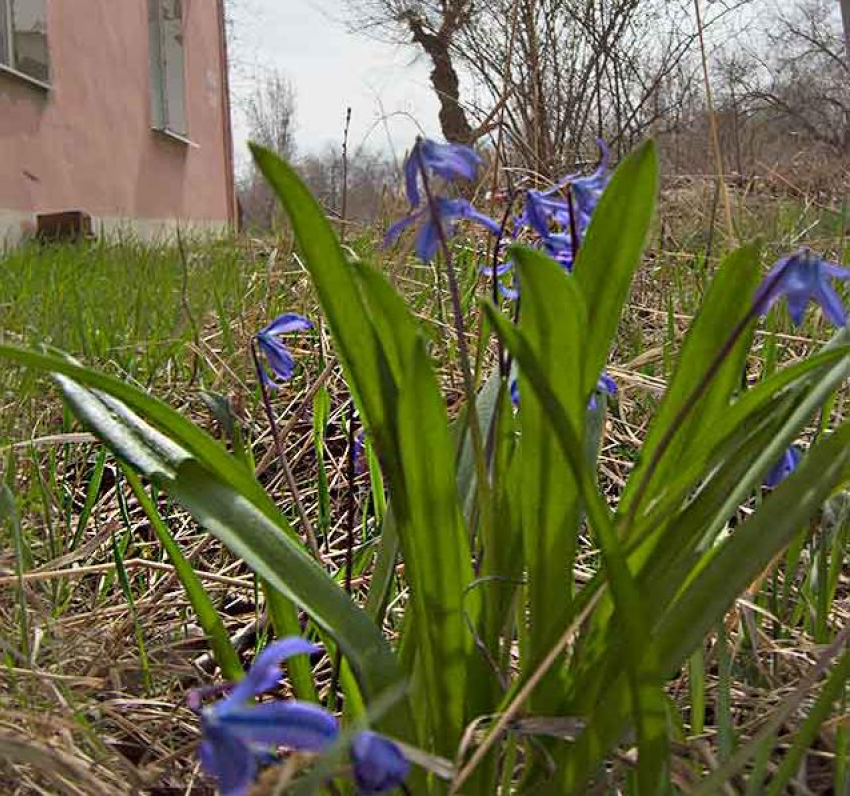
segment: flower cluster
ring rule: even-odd
[[[589,175],[583,176],[579,173],[567,175],[547,190],[527,190],[522,212],[514,217],[507,236],[511,242],[523,240],[542,249],[568,271],[572,271],[576,255],[601,196],[609,182],[609,150],[604,141],[599,140],[600,160],[596,169]],[[497,279],[499,292],[506,298],[513,300],[519,296],[515,278],[506,284],[501,278],[512,271],[513,263],[509,260],[494,267],[490,266],[481,269],[483,274]]]
[[[423,262],[429,262],[434,258],[440,245],[441,233],[447,240],[456,234],[458,220],[468,220],[479,224],[494,233],[498,233],[499,225],[491,218],[477,211],[467,199],[451,199],[429,193],[428,198],[424,203],[419,184],[428,175],[440,177],[448,184],[459,179],[472,180],[481,164],[481,159],[471,147],[451,143],[443,144],[419,138],[405,164],[405,180],[406,194],[411,206],[411,212],[389,228],[384,239],[384,246],[391,246],[407,228],[423,220],[416,238],[415,249],[417,255]]]
[[[609,180],[608,170],[609,150],[605,142],[599,139],[600,159],[598,167],[591,175],[583,176],[577,173],[566,176],[555,185],[544,191],[528,190],[524,213],[519,220],[519,225],[528,227],[538,236],[540,245],[553,258],[568,270],[572,269],[577,250],[590,222],[591,217]]]
[[[299,637],[290,637],[272,643],[258,655],[252,668],[240,682],[223,687],[230,690],[229,695],[208,707],[201,708],[202,691],[191,692],[188,705],[200,714],[203,736],[198,753],[205,772],[216,778],[222,796],[245,796],[253,782],[261,761],[273,759],[269,752],[279,746],[301,752],[322,753],[339,739],[339,723],[334,716],[317,705],[290,700],[255,703],[254,698],[273,689],[281,677],[280,664],[294,655],[318,653],[322,649]],[[373,732],[363,731],[352,741],[351,758],[359,796],[384,793],[402,784],[410,765],[394,742]]]

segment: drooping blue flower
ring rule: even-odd
[[[298,637],[290,637],[272,643],[262,651],[244,679],[236,683],[227,697],[201,711],[203,738],[199,750],[201,764],[206,773],[216,778],[222,796],[245,796],[257,772],[259,759],[266,756],[270,749],[280,746],[299,751],[323,752],[338,738],[339,728],[336,717],[316,705],[294,701],[253,703],[255,697],[272,689],[281,677],[280,664],[294,655],[316,653],[320,648]]]
[[[257,341],[261,352],[264,356],[268,367],[275,378],[270,377],[265,368],[261,368],[261,376],[266,385],[270,387],[279,387],[279,381],[286,381],[290,379],[294,371],[295,363],[289,351],[278,337],[280,335],[312,328],[312,323],[302,316],[294,313],[286,313],[281,315],[257,334]]]
[[[588,403],[588,411],[596,411],[598,404],[597,396],[601,394],[605,394],[610,397],[616,396],[618,392],[617,384],[609,374],[604,371],[600,374],[594,393],[591,396]]]
[[[351,752],[355,778],[359,793],[363,796],[384,793],[401,785],[409,772],[410,764],[397,745],[388,739],[371,731],[363,731],[356,736],[352,744]]]
[[[420,159],[426,170],[450,182],[458,179],[473,180],[482,161],[479,155],[470,147],[454,143],[441,143],[419,137],[405,165],[405,185],[407,197],[413,209],[418,207],[422,200],[418,185],[420,176]]]
[[[850,280],[850,270],[835,263],[827,261],[806,247],[792,254],[782,258],[771,268],[754,296],[754,311],[763,316],[781,298],[786,296],[790,317],[795,325],[801,325],[806,306],[811,299],[819,304],[828,320],[836,326],[843,327],[847,322],[847,314],[840,298],[831,283],[832,279]]]
[[[596,208],[598,202],[610,179],[608,172],[610,150],[602,139],[598,139],[597,144],[600,150],[600,160],[596,170],[588,176],[571,175],[562,182],[571,186],[578,219],[578,227],[583,232]]]
[[[768,488],[775,488],[791,474],[797,467],[802,457],[802,450],[797,446],[792,444],[783,454],[767,474],[764,481],[764,486]]]
[[[289,637],[272,643],[259,654],[245,678],[237,683],[213,687],[213,693],[230,690],[229,696],[202,710],[203,688],[191,693],[187,701],[192,709],[200,714],[203,737],[198,753],[204,771],[215,778],[222,796],[246,796],[255,777],[260,761],[271,758],[270,751],[278,747],[304,752],[322,753],[339,739],[339,723],[334,716],[317,705],[292,700],[255,703],[254,698],[273,689],[281,677],[280,663],[297,654],[314,654],[322,649],[299,637]],[[387,738],[370,731],[361,731],[352,740],[351,755],[359,796],[370,796],[400,786],[411,767],[399,747]]]
[[[430,207],[426,206],[403,218],[391,226],[385,236],[383,244],[385,248],[393,244],[404,230],[424,218],[415,242],[415,250],[418,257],[425,263],[433,259],[440,245],[439,230],[436,220],[432,217]],[[437,214],[447,240],[457,233],[457,221],[463,219],[472,221],[495,233],[499,231],[499,224],[489,217],[477,211],[468,200],[437,197],[435,201]]]

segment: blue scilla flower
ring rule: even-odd
[[[603,371],[600,375],[594,392],[591,396],[588,403],[588,411],[596,411],[598,404],[597,395],[604,394],[611,397],[618,395],[618,388],[616,383],[610,375]]]
[[[567,188],[572,192],[572,208],[575,213],[575,225],[579,236],[583,235],[601,196],[609,181],[608,167],[609,157],[609,149],[602,139],[597,142],[600,149],[600,161],[598,167],[591,175],[583,176],[577,173],[562,178],[556,185],[544,191],[528,190],[524,220],[545,240],[551,234],[553,222],[565,232],[569,230],[571,213],[570,204],[565,195]]]
[[[600,198],[610,179],[608,172],[609,150],[605,142],[600,139],[598,143],[600,150],[600,163],[592,174],[583,177],[578,173],[568,175],[551,188],[542,191],[532,190],[527,191],[523,213],[514,218],[513,236],[516,240],[524,229],[529,229],[536,237],[538,246],[568,271],[572,271],[576,253],[576,244],[582,239]],[[503,288],[500,282],[500,290],[511,299],[518,295],[515,283],[513,288]],[[509,262],[500,267],[496,277],[500,277],[513,265]],[[572,191],[572,202],[567,198],[566,189]],[[575,224],[571,223],[571,216],[575,214]],[[492,276],[492,268],[487,271]],[[573,240],[574,233],[578,240]]]
[[[421,203],[422,199],[419,191],[420,163],[430,172],[450,182],[460,179],[469,181],[474,179],[478,169],[482,164],[482,158],[470,147],[453,143],[442,144],[428,139],[418,138],[404,168],[406,194],[411,206],[416,209]]]
[[[360,794],[364,796],[383,793],[398,787],[405,780],[410,768],[410,764],[397,745],[388,739],[371,731],[363,731],[356,736],[352,744],[351,754],[354,767],[355,780]]]
[[[764,486],[768,488],[775,488],[790,475],[797,467],[802,457],[802,450],[797,446],[792,444],[783,454],[767,474],[764,481]]]
[[[299,751],[322,752],[337,739],[339,728],[336,718],[316,705],[294,701],[272,701],[259,704],[253,703],[255,697],[274,688],[281,676],[280,663],[295,655],[316,653],[321,649],[298,637],[290,637],[273,643],[263,650],[244,679],[236,683],[227,697],[200,711],[203,736],[199,751],[201,763],[205,772],[216,778],[222,796],[242,796],[247,793],[256,774],[259,760],[267,756],[270,749],[280,746]]]
[[[837,327],[844,327],[847,322],[847,314],[840,298],[831,283],[832,279],[850,280],[850,269],[828,261],[806,247],[796,252],[780,259],[768,273],[755,294],[753,307],[756,313],[763,315],[783,296],[787,298],[789,314],[795,326],[802,323],[804,311],[809,301],[813,300],[819,304],[828,320]]]
[[[439,230],[436,219],[432,216],[430,207],[425,206],[400,220],[391,226],[385,236],[383,245],[387,247],[393,244],[405,229],[423,219],[415,244],[416,255],[424,262],[432,261],[440,245]],[[435,200],[436,215],[443,227],[447,239],[453,237],[457,231],[457,221],[463,219],[475,222],[494,233],[499,233],[499,224],[489,217],[476,211],[469,201],[462,199],[450,199],[438,196]]]
[[[618,387],[610,375],[603,371],[600,375],[594,392],[589,399],[587,406],[588,411],[595,411],[598,406],[597,395],[603,393],[609,396],[616,396],[618,392]],[[514,407],[518,407],[520,402],[520,397],[517,377],[513,376],[510,380],[509,385],[509,392],[512,403]]]
[[[299,637],[289,637],[272,643],[259,654],[245,678],[234,685],[215,688],[216,693],[230,688],[229,696],[201,710],[202,691],[191,692],[188,702],[200,714],[203,736],[199,751],[203,771],[216,778],[222,796],[246,796],[254,779],[260,762],[271,758],[269,751],[281,746],[300,752],[322,753],[338,740],[340,731],[337,719],[319,706],[293,700],[255,703],[254,698],[273,689],[281,676],[280,664],[294,655],[319,653],[322,649]],[[395,743],[371,731],[357,733],[352,743],[351,755],[359,796],[372,796],[400,786],[409,771],[409,763]]]
[[[261,375],[266,385],[270,387],[277,387],[280,381],[286,381],[290,379],[294,371],[295,363],[289,351],[277,337],[280,335],[312,328],[312,323],[302,316],[294,313],[286,313],[281,315],[260,331],[257,335],[257,340],[259,347],[274,378],[270,377],[265,368],[261,369]]]

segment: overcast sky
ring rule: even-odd
[[[245,163],[247,134],[240,103],[250,91],[256,77],[275,67],[288,77],[296,91],[296,140],[299,153],[321,150],[327,143],[341,141],[346,106],[352,106],[351,148],[365,145],[372,149],[404,151],[418,132],[414,118],[429,135],[438,131],[437,104],[428,87],[428,63],[411,48],[391,46],[362,35],[351,34],[346,30],[343,0],[234,0],[231,58],[233,63],[234,127],[238,163]]]

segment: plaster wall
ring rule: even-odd
[[[185,43],[186,106],[190,145],[152,130],[149,79],[147,0],[47,0],[47,27],[51,77],[46,90],[0,69],[0,239],[15,240],[33,225],[35,213],[80,210],[90,213],[103,229],[135,220],[141,230],[178,223],[186,227],[219,228],[234,220],[224,41],[219,0],[183,0]]]

